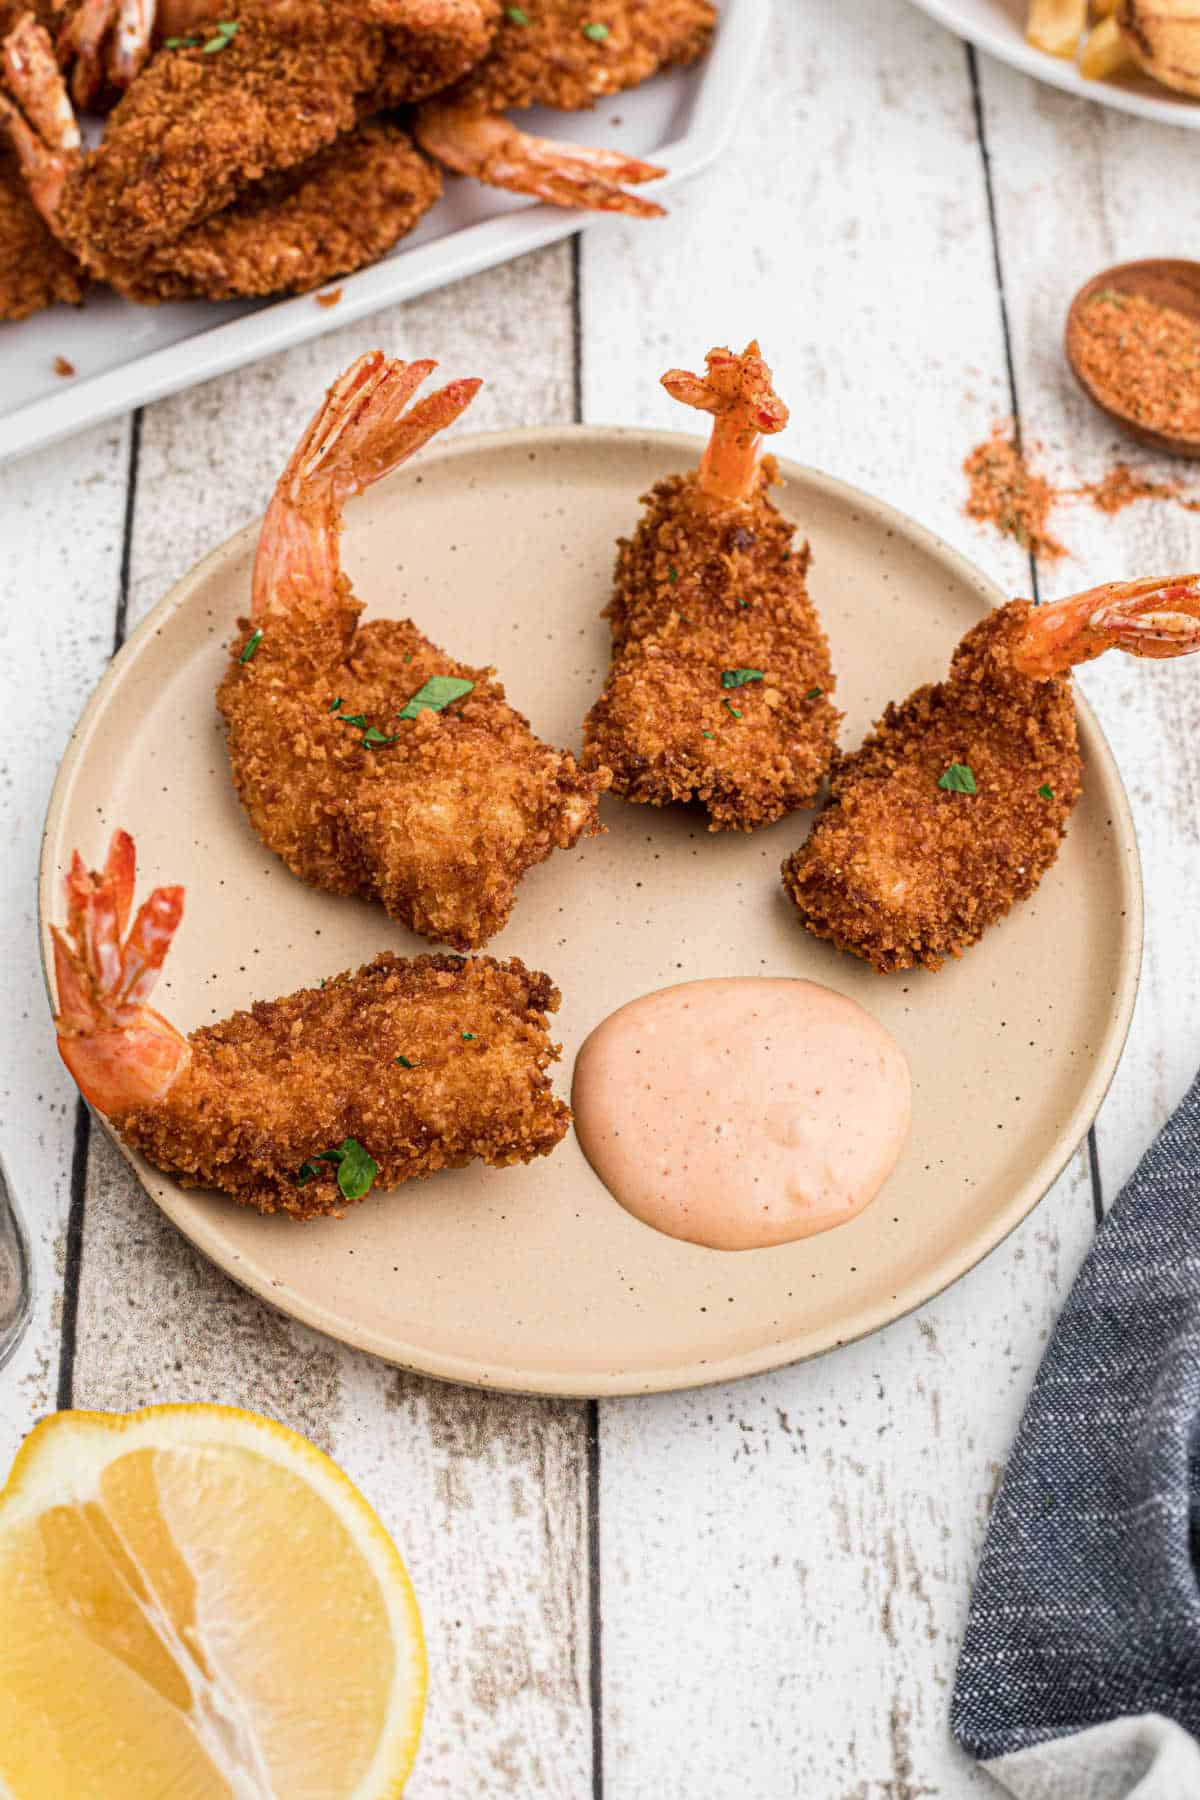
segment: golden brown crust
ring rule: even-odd
[[[835,685],[826,638],[805,586],[809,556],[768,496],[776,465],[765,457],[755,499],[734,511],[716,506],[702,494],[693,475],[661,481],[643,500],[644,512],[634,537],[619,544],[614,594],[606,613],[612,622],[615,661],[585,724],[584,767],[611,767],[614,791],[633,801],[656,805],[698,799],[709,812],[712,828],[753,829],[813,800],[830,763],[840,716],[830,700]],[[723,671],[761,669],[765,678],[733,689],[722,686]]]
[[[384,56],[384,34],[379,27],[358,22],[333,0],[275,0],[275,4],[237,7],[239,31],[219,54],[206,54],[202,48],[160,50],[111,114],[103,142],[65,186],[60,213],[63,233],[88,256],[127,263],[176,238],[201,221],[225,210],[247,186],[269,173],[303,163],[356,124],[359,96],[376,83]]]
[[[955,652],[948,681],[919,689],[900,705],[891,705],[859,750],[839,759],[832,774],[831,802],[806,842],[783,865],[783,881],[808,930],[863,958],[881,972],[920,966],[936,970],[947,955],[957,956],[1018,901],[1030,895],[1057,856],[1071,810],[1080,796],[1082,771],[1070,677],[1038,681],[1014,673],[1009,650],[1031,606],[1022,600],[1001,608],[970,631]],[[972,769],[978,792],[973,795],[941,789],[938,780],[956,762]]]
[[[552,853],[598,831],[597,795],[607,783],[607,772],[580,773],[572,756],[542,743],[508,702],[491,671],[458,663],[425,638],[411,621],[377,620],[359,629],[347,662],[320,667],[300,653],[310,639],[291,637],[285,622],[270,623],[252,662],[238,662],[239,640],[217,699],[227,723],[234,781],[256,832],[296,874],[320,887],[382,901],[390,915],[424,936],[463,949],[478,947],[506,923],[521,876]],[[397,723],[396,714],[431,676],[441,674],[474,681],[474,691],[445,710]],[[342,721],[349,713],[399,741],[374,751],[361,746],[363,731]],[[343,579],[343,609],[336,630],[353,630],[354,606]]]
[[[14,155],[0,142],[0,320],[19,320],[58,302],[79,304],[86,290],[88,280],[69,252],[54,239],[32,203]]]
[[[491,54],[455,89],[453,100],[491,112],[540,104],[569,111],[590,107],[598,97],[635,87],[666,67],[689,64],[708,50],[717,12],[709,0],[603,0],[538,0],[536,5],[506,10]],[[608,36],[598,39],[586,29],[599,24],[608,25]],[[513,9],[523,14],[525,24],[512,19]]]
[[[343,1213],[347,1204],[330,1163],[302,1185],[296,1180],[303,1164],[353,1137],[380,1165],[376,1186],[385,1189],[478,1159],[498,1167],[549,1153],[565,1135],[571,1112],[552,1092],[548,1069],[559,1053],[548,1037],[546,1014],[557,1010],[560,996],[547,975],[527,970],[520,961],[427,956],[405,961],[385,952],[366,966],[191,1033],[192,1062],[161,1103],[113,1119],[125,1141],[186,1186],[212,1186],[265,1213],[281,1211],[300,1218]]]
[[[302,292],[375,262],[415,226],[441,194],[441,175],[398,127],[379,122],[361,125],[297,169],[264,178],[223,213],[196,226],[176,242],[155,251],[127,271],[109,264],[106,278],[121,293],[144,304],[184,297],[228,298]]]

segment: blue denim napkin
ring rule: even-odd
[[[1042,1363],[993,1509],[958,1670],[952,1708],[952,1731],[967,1750],[988,1762],[1124,1716],[1155,1714],[1200,1737],[1200,1076],[1145,1158],[1107,1218],[1069,1296]],[[1171,1733],[1186,1760],[1195,1747]]]

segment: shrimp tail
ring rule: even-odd
[[[504,117],[464,105],[434,101],[419,107],[413,125],[414,136],[425,151],[454,172],[474,177],[484,183],[569,208],[614,212],[641,217],[664,217],[663,206],[625,192],[622,184],[638,184],[662,177],[664,169],[616,151],[569,144],[524,133]]]
[[[721,505],[742,504],[753,498],[757,485],[762,436],[779,432],[788,424],[789,410],[774,392],[771,372],[754,340],[739,356],[724,348],[713,348],[706,357],[707,372],[704,377],[681,369],[669,370],[660,380],[671,397],[713,416],[712,432],[697,475],[700,490]]]
[[[1108,583],[1031,611],[1009,653],[1016,672],[1038,679],[1052,679],[1115,648],[1142,658],[1163,659],[1200,652],[1200,573],[1168,577],[1150,577],[1131,582]]]
[[[338,546],[344,503],[405,462],[434,435],[454,421],[470,403],[482,383],[476,379],[457,380],[410,406],[416,391],[438,365],[431,359],[409,363],[386,359],[380,350],[364,354],[335,382],[302,437],[279,480],[261,531],[254,567],[252,609],[256,624],[294,613],[319,621],[337,613],[346,583],[341,573]]]
[[[90,873],[76,851],[64,882],[67,911],[65,927],[51,927],[58,1007],[55,1019],[60,1055],[87,1100],[105,1114],[118,1115],[161,1099],[190,1062],[191,1050],[187,1040],[145,1002],[153,988],[182,915],[184,891],[179,885],[155,889],[139,910],[128,930],[136,876],[136,850],[128,832],[114,832],[103,872]]]

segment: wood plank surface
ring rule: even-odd
[[[1026,1225],[971,1276],[909,1320],[821,1362],[708,1392],[601,1405],[600,1516],[604,1793],[618,1800],[649,1800],[658,1794],[898,1800],[991,1791],[949,1740],[947,1714],[955,1660],[987,1507],[1054,1315],[1093,1234],[1092,1190],[1082,1156]],[[798,76],[766,87],[743,121],[733,154],[679,197],[654,246],[627,225],[605,226],[582,239],[584,416],[697,428],[656,385],[669,365],[696,366],[710,344],[759,338],[793,416],[781,448],[894,501],[971,555],[1013,592],[1029,588],[1028,560],[1015,545],[980,539],[963,515],[962,457],[1011,403],[970,64],[961,45],[908,9],[854,0],[835,9],[777,8],[767,62]]]
[[[662,370],[758,335],[793,417],[780,449],[881,495],[931,526],[1013,592],[1030,591],[1027,556],[964,519],[963,455],[1016,405],[1024,434],[1063,485],[1097,477],[1121,447],[1072,386],[1057,346],[1069,293],[1103,263],[1189,244],[1200,224],[1192,138],[1081,103],[980,59],[900,0],[778,0],[759,82],[727,154],[653,225],[605,221],[569,242],[302,347],[0,471],[5,643],[13,690],[4,718],[2,942],[17,1030],[4,1069],[3,1149],[34,1234],[39,1299],[33,1328],[0,1383],[0,1467],[55,1399],[111,1409],[185,1398],[227,1401],[278,1416],[330,1451],[376,1505],[411,1566],[428,1631],[433,1685],[413,1796],[744,1800],[950,1800],[993,1791],[948,1739],[953,1667],[988,1507],[1050,1326],[1092,1237],[1096,1196],[1109,1203],[1200,1056],[1200,970],[1191,931],[1200,866],[1200,693],[1194,665],[1148,668],[1111,656],[1083,676],[1130,787],[1148,881],[1148,934],[1143,991],[1126,1057],[1097,1126],[1096,1176],[1082,1152],[1033,1217],[981,1267],[910,1319],[822,1361],[719,1389],[596,1406],[477,1394],[408,1377],[306,1331],[242,1292],[195,1254],[142,1194],[100,1130],[88,1131],[48,1034],[32,912],[40,820],[70,725],[119,638],[201,555],[258,512],[322,388],[361,349],[439,357],[443,376],[484,375],[471,428],[573,419],[699,429],[657,386]],[[1072,560],[1037,570],[1043,598],[1111,576],[1200,565],[1200,515],[1146,505],[1109,520],[1080,504],[1060,519]],[[1134,450],[1129,460],[1160,477],[1167,467]]]
[[[416,1585],[429,1642],[431,1688],[422,1752],[410,1794],[579,1796],[590,1787],[591,1731],[588,1701],[585,1406],[483,1394],[408,1377],[297,1326],[245,1294],[193,1252],[156,1211],[101,1132],[92,1135],[81,1261],[74,1403],[103,1409],[172,1400],[221,1400],[266,1413],[310,1436],[358,1481],[400,1544]],[[362,350],[378,346],[397,356],[437,356],[443,377],[481,373],[488,382],[471,412],[476,429],[571,418],[573,409],[572,255],[564,244],[147,409],[141,426],[130,544],[130,626],[207,550],[263,509],[282,465],[328,383]]]

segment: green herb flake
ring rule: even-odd
[[[713,732],[706,730],[702,730],[702,737],[711,740],[713,736]]]
[[[263,638],[264,633],[262,628],[256,628],[247,641],[239,657],[239,664],[246,664],[250,662],[255,654]]]
[[[678,571],[674,564],[669,564],[667,571],[667,578],[670,585],[675,585],[678,580]]]
[[[721,684],[723,688],[728,690],[741,688],[753,682],[763,681],[765,677],[763,671],[752,668],[738,668],[723,671],[721,677]]]
[[[203,41],[198,35],[181,36],[167,38],[164,42],[165,47],[172,50],[177,49],[199,47]]]
[[[602,43],[610,36],[610,26],[601,22],[593,22],[583,26],[583,35],[593,42]]]
[[[977,785],[973,771],[968,765],[953,763],[939,779],[937,784],[939,788],[948,791],[973,795],[977,793]]]
[[[505,8],[506,15],[513,24],[523,28],[530,23],[528,14],[520,7],[510,6]]]
[[[389,736],[373,726],[369,726],[360,741],[363,746],[370,749],[386,747],[396,743],[399,739],[399,734]]]
[[[464,1041],[475,1041],[476,1036],[477,1035],[469,1031],[465,1031],[461,1034]]]
[[[805,698],[810,701],[815,700],[823,696],[824,690],[821,686],[815,686],[806,692]]]
[[[330,705],[328,710],[333,714],[339,711],[344,702],[342,697],[337,697]]]
[[[216,25],[216,35],[203,44],[203,53],[209,54],[226,49],[239,28],[239,21],[221,21]]]
[[[452,703],[473,691],[474,683],[460,678],[437,675],[429,678],[396,716],[401,720],[413,720],[424,710],[440,712]]]
[[[363,729],[367,729],[367,721],[364,714],[356,714],[352,715],[340,714],[339,717],[342,722]]]
[[[749,603],[743,598],[739,598],[737,601],[737,605],[739,609],[748,609]]]
[[[1047,784],[1044,784],[1039,787],[1038,792],[1039,796],[1044,799],[1049,800],[1055,798],[1053,788]]]
[[[296,1186],[302,1186],[321,1173],[318,1164],[322,1162],[330,1163],[336,1168],[338,1187],[347,1200],[359,1200],[369,1193],[379,1173],[379,1166],[358,1141],[351,1137],[344,1140],[341,1145],[303,1163],[296,1177]]]
[[[401,1066],[406,1069],[410,1070],[420,1066],[420,1062],[415,1062],[402,1055],[398,1055],[394,1060],[396,1064]]]
[[[725,708],[730,712],[734,718],[741,719],[743,715],[741,711],[732,705],[732,703],[726,698],[722,703]]]

